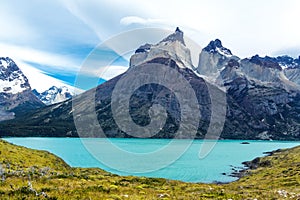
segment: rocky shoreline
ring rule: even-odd
[[[251,171],[256,169],[260,167],[270,167],[271,165],[271,161],[269,160],[263,161],[262,159],[263,157],[257,157],[256,158],[250,161],[245,161],[241,163],[245,166],[241,167],[237,167],[233,166],[232,167],[233,172],[228,176],[235,177],[236,177],[239,179],[246,176],[251,174]],[[268,157],[274,155],[274,153],[278,153],[283,151],[282,149],[278,149],[273,151],[268,152],[264,152],[262,153],[267,155],[265,157]],[[225,175],[224,173],[223,175]]]

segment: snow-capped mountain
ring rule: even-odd
[[[0,91],[1,93],[14,94],[20,93],[31,88],[26,77],[14,62],[13,60],[9,58],[5,58],[1,57],[0,60]]]
[[[34,94],[32,93],[30,85],[27,78],[15,63],[12,59],[8,58],[0,57],[0,121],[5,120],[12,119],[18,114],[27,112],[29,110],[42,107],[45,105],[36,98]]]
[[[39,93],[38,91],[34,89],[33,92],[44,104],[49,105],[61,102],[71,98],[74,94],[67,86],[55,87],[57,86],[52,86],[47,90],[43,92]]]

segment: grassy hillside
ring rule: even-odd
[[[100,169],[76,168],[72,168],[59,158],[50,153],[44,151],[32,150],[27,148],[16,146],[4,141],[0,140],[0,199],[117,199],[222,199],[300,199],[300,147],[274,152],[271,156],[260,158],[248,163],[254,170],[244,172],[246,175],[238,181],[228,184],[202,184],[186,183],[178,181],[174,181],[158,178],[149,178],[126,176],[119,176],[104,171]]]

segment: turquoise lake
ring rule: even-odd
[[[259,141],[222,140],[218,141],[187,140],[151,139],[118,139],[67,138],[5,138],[5,140],[14,144],[41,150],[46,150],[60,157],[73,167],[98,167],[107,171],[121,175],[131,175],[153,177],[158,177],[189,182],[201,182],[205,183],[218,182],[229,182],[238,179],[227,175],[233,172],[232,167],[243,167],[242,162],[251,160],[256,157],[265,155],[264,152],[285,148],[289,148],[300,145],[300,142]],[[203,158],[199,158],[199,153],[204,143],[216,143],[213,149]],[[114,152],[112,146],[119,150]],[[249,142],[249,144],[240,144],[243,142]],[[139,158],[143,157],[148,158],[144,160]],[[148,156],[153,152],[153,157]],[[186,144],[188,148],[182,148]],[[123,154],[118,152],[125,152]],[[221,174],[226,173],[226,175]]]

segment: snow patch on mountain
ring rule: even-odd
[[[6,69],[9,65],[8,61],[6,59],[2,58],[1,57],[0,62],[2,66],[2,67]]]
[[[227,49],[223,48],[216,48],[216,51],[220,54],[227,57],[231,57],[232,56],[231,52],[227,51]]]
[[[5,93],[9,93],[16,94],[24,91],[25,90],[27,89],[21,86],[22,85],[26,82],[22,79],[15,79],[11,81],[6,81],[0,80],[0,85],[1,85],[0,89],[0,93],[4,92]]]

